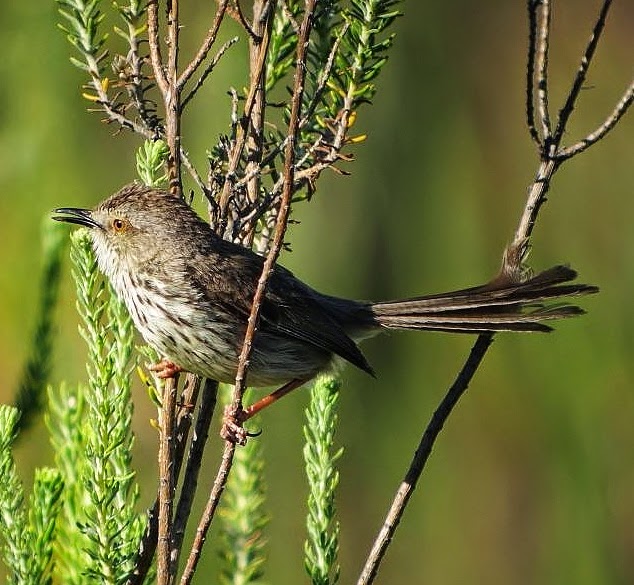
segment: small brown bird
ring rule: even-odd
[[[98,264],[126,305],[136,326],[147,343],[180,368],[225,383],[233,383],[254,293],[264,259],[247,248],[222,240],[182,199],[163,191],[131,183],[93,209],[57,208],[53,219],[90,228]],[[276,266],[268,282],[259,325],[254,341],[247,377],[248,386],[286,385],[281,394],[306,382],[342,358],[372,375],[372,369],[356,343],[384,329],[413,329],[476,333],[502,331],[551,331],[545,321],[583,314],[581,308],[565,303],[543,305],[543,301],[597,292],[597,287],[581,284],[564,284],[576,278],[576,271],[559,265],[527,279],[519,278],[519,266],[508,264],[499,276],[486,285],[446,293],[378,303],[343,299],[317,292],[280,265]],[[250,417],[258,408],[244,411],[241,421]]]

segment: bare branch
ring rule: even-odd
[[[283,193],[282,203],[278,213],[276,229],[273,243],[266,258],[254,297],[239,361],[231,407],[234,415],[242,408],[242,398],[245,388],[246,374],[252,342],[255,334],[260,309],[268,279],[281,249],[290,210],[290,201],[293,191],[293,179],[295,148],[295,141],[298,130],[302,97],[304,88],[305,70],[303,65],[312,23],[312,17],[316,0],[306,0],[305,12],[297,52],[297,64],[288,133],[289,140],[285,155],[285,174],[287,181]],[[189,584],[196,568],[207,532],[225,486],[235,451],[235,443],[226,441],[222,462],[206,507],[200,522],[180,585]]]
[[[547,59],[550,30],[549,0],[542,0],[543,10],[538,33],[539,47],[535,48],[535,34],[536,18],[533,11],[540,4],[540,0],[529,0],[529,12],[530,30],[529,49],[537,52],[538,69],[539,113],[544,142],[539,139],[534,120],[532,83],[534,62],[529,55],[527,82],[527,118],[529,131],[533,140],[540,145],[540,162],[536,176],[529,190],[527,201],[512,242],[505,252],[505,260],[514,263],[513,268],[524,270],[522,266],[539,211],[545,201],[553,177],[563,161],[581,152],[607,134],[624,114],[634,99],[634,82],[627,90],[615,109],[602,126],[579,143],[568,149],[559,150],[561,140],[565,132],[570,115],[573,110],[604,24],[610,0],[605,0],[566,103],[560,113],[555,133],[551,136],[548,115]],[[369,585],[375,578],[379,565],[392,538],[412,492],[423,470],[438,434],[477,370],[491,344],[494,335],[487,333],[478,337],[460,373],[435,412],[422,437],[418,448],[403,482],[397,491],[383,526],[375,541],[357,585]]]
[[[291,113],[288,130],[288,138],[285,151],[284,174],[284,182],[281,201],[277,217],[275,234],[264,264],[254,297],[244,341],[239,360],[231,406],[233,412],[238,413],[242,407],[242,397],[245,389],[246,375],[253,339],[256,332],[260,309],[264,296],[266,285],[282,247],[290,210],[291,198],[294,192],[294,172],[295,148],[301,113],[301,107],[306,71],[304,66],[309,38],[312,26],[312,17],[314,12],[316,0],[305,0],[305,10],[298,40],[294,86],[291,105]]]
[[[240,0],[233,0],[233,5],[227,9],[227,13],[242,26],[247,33],[251,39],[257,39],[257,36],[252,27],[252,24],[248,22],[241,8]]]
[[[196,94],[198,90],[202,87],[207,78],[211,73],[226,51],[233,45],[238,42],[239,38],[236,36],[225,42],[220,48],[214,57],[204,70],[202,75],[197,81],[195,85],[187,96],[183,99],[181,108],[184,109]]]
[[[168,49],[167,72],[167,90],[163,95],[165,107],[165,120],[166,140],[170,153],[168,160],[168,164],[170,191],[176,196],[182,195],[181,163],[180,159],[181,147],[181,136],[180,132],[181,120],[180,91],[178,85],[178,62],[180,25],[179,20],[179,0],[169,0],[167,4],[168,11],[167,16]]]
[[[559,113],[557,125],[554,135],[554,142],[559,144],[564,134],[568,120],[576,104],[581,89],[585,81],[587,72],[595,52],[597,44],[601,36],[612,0],[604,0],[603,4],[579,67],[566,101]]]
[[[576,155],[584,151],[590,146],[604,137],[611,131],[625,114],[634,100],[634,80],[628,88],[612,112],[601,125],[597,129],[575,144],[569,147],[564,148],[558,151],[557,155],[557,159],[561,161]]]
[[[539,0],[535,3],[542,7],[541,14],[541,21],[539,27],[537,53],[537,91],[539,115],[542,129],[542,136],[545,143],[548,143],[551,135],[551,126],[548,102],[548,67],[549,47],[550,25],[550,0]]]
[[[528,30],[529,38],[526,83],[526,115],[529,134],[538,147],[541,147],[541,140],[535,124],[535,112],[534,108],[535,102],[535,59],[536,53],[537,25],[537,6],[538,2],[535,0],[528,0],[527,5],[528,9],[529,31]]]
[[[180,585],[189,585],[194,575],[198,562],[200,558],[208,529],[214,516],[222,494],[226,485],[229,471],[231,467],[236,446],[228,440],[225,444],[222,460],[211,491],[204,511],[197,529],[187,562],[180,581]]]
[[[304,114],[300,123],[300,129],[308,123],[321,99],[323,92],[330,77],[334,63],[335,58],[342,40],[348,31],[350,23],[346,22],[342,27],[340,32],[333,43],[326,62],[320,74],[311,103]]]
[[[160,439],[159,446],[159,484],[158,497],[159,503],[157,557],[157,585],[168,585],[175,574],[176,567],[171,561],[172,522],[173,498],[175,488],[174,467],[174,417],[176,401],[176,388],[177,380],[173,378],[166,378],[162,395],[162,402],[159,414]]]
[[[158,15],[158,0],[149,0],[147,9],[148,29],[148,40],[150,51],[150,58],[156,82],[160,91],[163,96],[168,92],[168,84],[166,74],[163,63],[160,46]]]
[[[103,111],[107,117],[104,121],[108,123],[114,122],[123,128],[128,129],[148,139],[152,139],[155,138],[155,133],[146,126],[146,125],[130,119],[118,111],[106,92],[104,91],[99,93],[99,98],[96,102],[100,107],[99,111]],[[98,86],[94,82],[93,87]]]
[[[236,171],[240,162],[247,136],[247,128],[250,121],[255,101],[259,86],[259,78],[264,75],[264,69],[266,61],[266,54],[268,47],[268,43],[261,43],[254,70],[259,71],[259,77],[252,77],[248,95],[246,99],[242,119],[238,122],[237,133],[235,143],[229,157],[228,167],[222,191],[219,198],[219,207],[221,218],[220,233],[222,234],[226,225],[226,214],[232,190],[236,177]]]
[[[546,200],[546,195],[550,185],[553,176],[559,165],[556,161],[552,160],[543,160],[540,164],[535,178],[529,190],[529,194],[521,218],[514,236],[513,243],[516,245],[520,244],[530,237],[534,228],[540,208]]]
[[[406,506],[428,459],[430,455],[434,444],[447,419],[460,398],[463,395],[492,342],[493,335],[489,333],[479,336],[458,376],[432,416],[421,439],[409,468],[397,491],[383,525],[375,541],[356,585],[368,585],[374,581],[381,561],[397,528]]]
[[[198,478],[201,467],[202,460],[217,399],[218,383],[207,379],[203,388],[200,408],[188,455],[181,492],[174,517],[173,540],[172,547],[173,553],[176,557],[174,561],[177,566],[182,544],[197,487]]]
[[[247,151],[246,156],[247,161],[245,173],[249,174],[260,167],[263,153],[264,124],[266,107],[266,61],[261,63],[259,57],[261,45],[266,45],[268,49],[273,18],[273,12],[268,4],[267,0],[260,0],[253,3],[253,29],[254,35],[250,39],[249,47],[250,61],[250,76],[252,86],[257,86],[256,93],[247,131],[246,147]],[[260,194],[260,175],[256,173],[246,182],[246,196],[249,203],[254,204],[258,201]],[[252,244],[256,229],[248,229],[243,243],[248,246]]]
[[[215,42],[219,29],[224,17],[227,6],[228,0],[220,0],[214,21],[196,55],[181,74],[176,85],[181,91],[187,82],[205,60],[209,51]]]
[[[191,426],[191,414],[197,402],[202,378],[193,374],[187,374],[185,384],[179,402],[176,419],[174,462],[174,484],[178,483],[175,479],[179,477],[189,433]],[[130,581],[130,585],[142,585],[151,566],[157,544],[159,505],[158,498],[148,513],[148,524],[140,545],[136,570]],[[209,408],[213,411],[216,402],[203,402],[198,413],[198,417],[204,416],[205,409]]]
[[[129,49],[127,57],[124,60],[127,66],[123,73],[125,77],[125,86],[144,126],[157,136],[160,130],[159,125],[159,121],[152,108],[148,109],[148,101],[145,97],[145,92],[151,85],[144,86],[145,76],[142,69],[146,59],[140,56],[140,48],[139,31],[133,22],[127,21],[128,33],[126,37],[129,43]]]
[[[181,162],[185,167],[196,184],[201,190],[202,193],[208,198],[210,197],[209,190],[205,184],[202,178],[193,164],[190,160],[188,155],[186,151],[181,146],[180,153]]]

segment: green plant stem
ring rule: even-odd
[[[303,451],[309,487],[308,512],[306,524],[308,537],[305,544],[305,567],[314,585],[333,585],[338,581],[339,569],[337,563],[339,526],[335,519],[335,493],[339,478],[336,463],[343,453],[343,449],[334,447],[334,438],[337,422],[337,405],[339,396],[340,382],[335,378],[328,376],[322,376],[315,381],[311,390],[310,404],[306,411],[306,423],[304,427],[305,445]]]

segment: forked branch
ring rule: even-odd
[[[250,353],[259,318],[259,313],[264,296],[268,279],[281,250],[287,225],[291,200],[294,190],[294,169],[295,145],[301,114],[301,108],[305,77],[305,68],[299,65],[305,62],[306,52],[311,29],[316,0],[306,0],[304,14],[299,36],[297,50],[297,65],[294,80],[291,114],[288,127],[288,140],[286,149],[284,170],[285,184],[278,214],[274,239],[267,255],[252,303],[251,311],[239,359],[233,395],[229,415],[235,417],[242,408],[242,398],[244,393]],[[193,544],[180,585],[188,585],[191,581],[199,559],[204,541],[226,483],[236,447],[234,441],[226,440],[223,458],[205,509],[197,530]]]
[[[524,261],[530,238],[540,209],[545,201],[554,174],[563,162],[578,154],[605,136],[625,114],[634,99],[634,80],[611,114],[599,128],[571,147],[562,149],[561,144],[572,112],[577,104],[578,97],[604,26],[611,0],[604,1],[577,73],[557,120],[556,130],[552,133],[549,112],[548,75],[548,54],[551,16],[549,0],[528,0],[529,48],[527,68],[526,111],[529,134],[539,148],[540,162],[535,178],[530,188],[526,204],[509,250],[514,252],[520,265]],[[494,335],[487,333],[479,336],[457,378],[437,408],[425,430],[405,476],[396,493],[382,527],[377,536],[356,585],[367,585],[373,582],[381,562],[392,539],[412,493],[425,466],[440,431],[475,374],[491,344]],[[534,102],[537,93],[537,110]]]

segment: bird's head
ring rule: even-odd
[[[116,193],[92,209],[66,207],[55,209],[53,219],[58,221],[80,225],[90,230],[96,254],[101,268],[107,273],[118,268],[123,268],[131,262],[137,265],[155,259],[161,255],[161,250],[174,250],[174,246],[183,241],[182,234],[190,228],[196,229],[202,221],[181,198],[172,196],[169,192],[155,189],[136,184],[131,184],[124,187]]]

